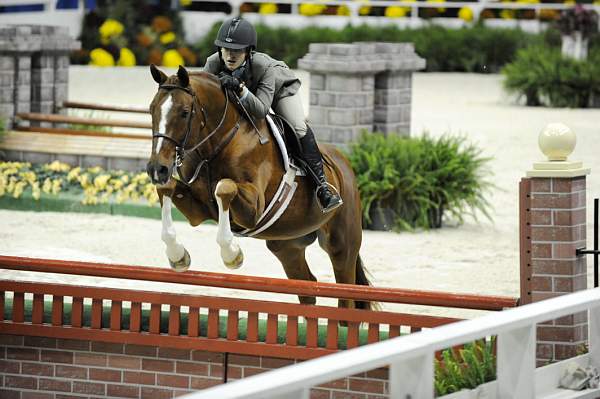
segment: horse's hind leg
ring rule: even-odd
[[[318,234],[319,244],[328,254],[333,266],[336,282],[344,284],[358,284],[369,285],[359,255],[359,251],[362,239],[362,232],[359,224],[345,223],[341,212],[320,229]],[[352,300],[338,299],[338,306],[348,308],[363,308],[370,309],[369,302],[356,302]]]
[[[313,233],[297,239],[289,240],[270,240],[266,241],[267,247],[281,262],[288,278],[293,279],[312,281],[316,281],[315,277],[311,272],[305,258],[305,248],[309,245],[316,239],[316,233]],[[305,304],[316,304],[316,298],[307,296],[299,296],[300,303]]]

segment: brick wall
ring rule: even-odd
[[[117,397],[158,399],[175,397],[222,383],[223,377],[223,354],[194,350],[184,350],[124,344],[105,343],[93,341],[0,335],[0,399],[61,399]],[[320,399],[384,399],[388,390],[387,369],[379,369],[334,381],[312,389],[311,398]],[[238,379],[294,363],[294,360],[229,354],[228,359],[228,380]]]
[[[533,302],[587,289],[587,270],[585,257],[576,257],[576,248],[586,247],[586,176],[571,178],[531,178],[529,204],[530,270],[530,297]],[[537,331],[537,365],[546,364],[551,361],[566,359],[575,356],[587,340],[587,318],[585,312],[538,324]]]

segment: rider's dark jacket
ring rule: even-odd
[[[255,52],[252,57],[251,66],[251,73],[247,74],[249,81],[245,82],[249,92],[243,99],[243,104],[252,115],[258,118],[264,118],[271,107],[274,107],[281,98],[291,96],[297,93],[301,84],[300,81],[283,61],[279,61],[274,59],[265,53]],[[225,70],[218,53],[216,53],[208,57],[203,70],[216,75]]]

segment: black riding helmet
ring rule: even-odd
[[[222,48],[233,49],[233,50],[246,48],[255,49],[257,44],[257,35],[255,29],[251,23],[239,17],[236,17],[225,20],[219,29],[216,40],[214,42],[215,46]]]

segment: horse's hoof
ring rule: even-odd
[[[240,249],[238,253],[238,254],[235,258],[235,259],[230,262],[228,262],[224,260],[223,261],[226,267],[230,269],[237,269],[241,267],[243,263],[244,259],[243,253]]]
[[[179,260],[174,262],[169,259],[169,261],[171,268],[175,271],[179,272],[183,272],[188,270],[191,263],[191,258],[187,250],[184,247],[184,253],[183,257]]]

